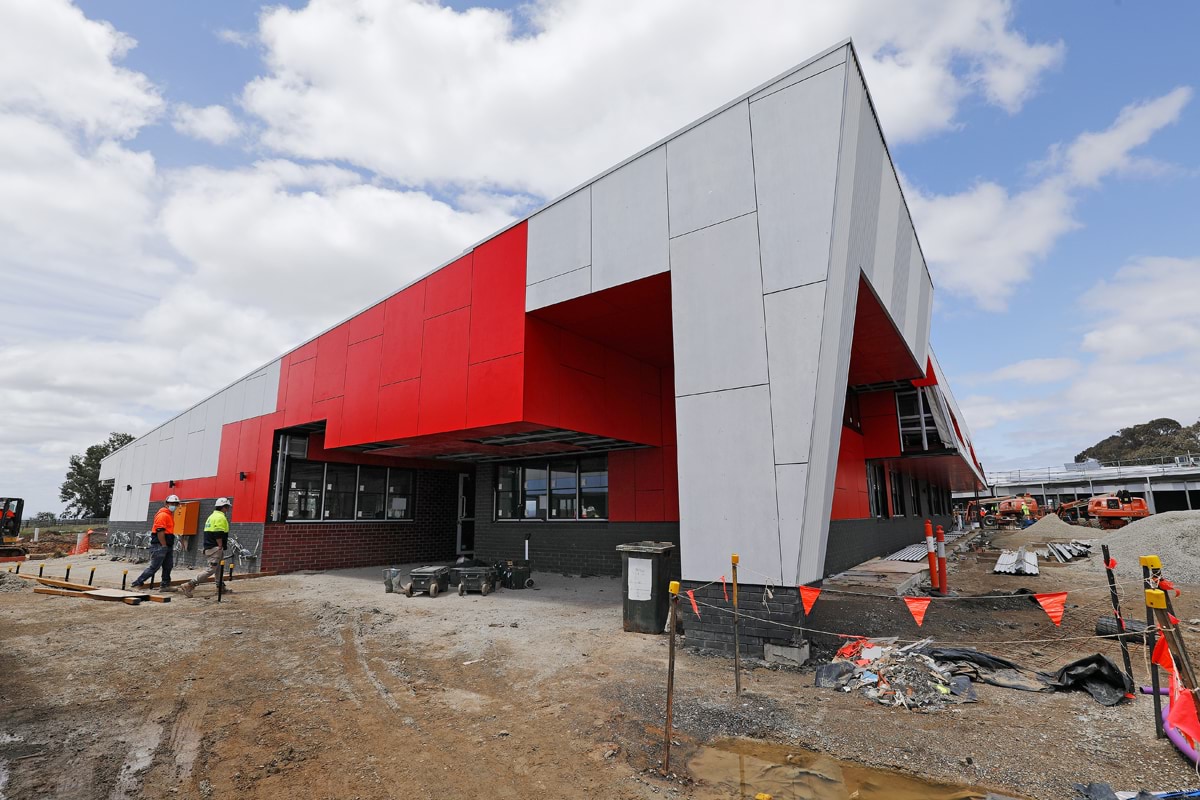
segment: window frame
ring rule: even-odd
[[[415,523],[416,513],[418,477],[419,471],[411,468],[355,464],[314,460],[288,455],[284,467],[284,480],[285,488],[282,512],[284,524],[367,523],[389,522],[402,523]],[[292,471],[297,464],[318,465],[321,469],[321,478],[317,516],[311,519],[287,517],[289,504],[287,497],[293,491],[290,487]],[[328,503],[329,467],[354,467],[353,502],[352,517],[325,518],[324,514]],[[360,494],[379,494],[362,490],[362,471],[363,467],[384,470],[383,518],[359,518]],[[408,496],[407,516],[401,517],[390,516],[392,496]],[[409,492],[391,492],[395,473],[407,473],[409,477]]]
[[[493,492],[492,521],[496,523],[553,523],[608,522],[610,510],[608,500],[611,488],[607,478],[609,473],[608,452],[600,453],[584,453],[563,457],[547,457],[497,462],[492,484]],[[598,456],[604,457],[605,491],[605,517],[581,517],[584,508],[583,501],[586,494],[598,495],[599,491],[584,492],[582,462]],[[522,511],[527,508],[530,501],[526,469],[543,471],[545,478],[545,489],[537,497],[545,497],[545,507],[535,516],[500,516],[500,500],[502,495],[512,495],[514,502],[509,510]],[[550,516],[556,493],[554,486],[554,474],[567,472],[564,467],[569,464],[574,466],[574,517]],[[503,470],[514,470],[511,489],[501,489],[501,475]],[[590,469],[588,473],[596,473],[600,470]],[[558,496],[566,496],[561,491]]]

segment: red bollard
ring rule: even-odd
[[[943,527],[939,524],[936,530],[937,552],[937,563],[940,594],[944,596],[948,594],[947,564],[945,550],[945,537]]]
[[[930,520],[925,520],[925,539],[927,544],[930,573],[931,589],[937,591],[939,587],[939,580],[937,560],[934,541],[932,524]]]

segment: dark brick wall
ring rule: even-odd
[[[307,569],[319,570],[421,562],[447,561],[455,558],[456,546],[458,477],[455,471],[422,470],[417,473],[417,492],[413,521],[329,522],[267,524],[263,532],[261,569],[285,572]]]
[[[476,473],[476,491],[475,556],[484,560],[523,558],[526,534],[530,535],[530,559],[533,570],[576,575],[621,575],[621,555],[615,549],[618,544],[648,540],[673,542],[677,545],[671,552],[665,572],[670,581],[680,576],[679,527],[678,522],[498,522],[493,519],[495,464],[479,464]]]
[[[804,638],[800,632],[786,626],[801,626],[801,605],[796,587],[771,587],[772,597],[767,597],[764,586],[741,584],[738,591],[739,611],[739,650],[744,655],[762,659],[766,643],[788,646]],[[726,601],[720,582],[697,589],[701,582],[687,581],[682,586],[683,590],[693,589],[697,602],[708,604],[699,606],[700,618],[696,617],[686,594],[681,597],[680,608],[688,646],[732,654],[734,649],[731,601]]]
[[[828,577],[872,558],[892,553],[908,545],[924,541],[924,518],[905,517],[888,519],[833,520],[830,525],[824,569],[824,575]],[[928,517],[934,526],[941,524],[949,531],[953,523],[950,515]]]

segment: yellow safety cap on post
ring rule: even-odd
[[[739,556],[737,553],[733,553],[731,557],[731,560],[732,564],[737,565],[739,562]]]
[[[671,581],[669,584],[669,590],[670,594],[674,595],[678,595],[680,591],[680,581]]]
[[[1145,592],[1146,607],[1154,609],[1167,609],[1167,598],[1164,591],[1157,589],[1147,589]]]
[[[1139,562],[1141,566],[1153,569],[1161,569],[1162,567],[1161,559],[1156,555],[1149,555],[1140,557]]]
[[[773,796],[769,794],[765,793],[757,793],[755,796],[755,800],[773,800]]]

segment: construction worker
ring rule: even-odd
[[[174,530],[174,514],[181,500],[173,494],[167,497],[163,507],[156,513],[152,525],[150,553],[150,561],[147,567],[131,586],[135,590],[143,587],[147,580],[151,580],[161,566],[162,573],[160,591],[175,591],[170,586],[171,571],[173,566]]]
[[[1028,527],[1031,523],[1031,512],[1028,503],[1024,500],[1022,500],[1021,511],[1023,518],[1024,527]]]
[[[203,551],[208,563],[208,570],[195,576],[182,586],[183,593],[189,598],[193,596],[194,589],[203,580],[213,575],[222,568],[221,562],[225,557],[225,552],[228,543],[230,502],[227,497],[219,497],[216,502],[214,510],[207,520],[204,529]],[[232,592],[231,588],[225,587],[225,593]]]

